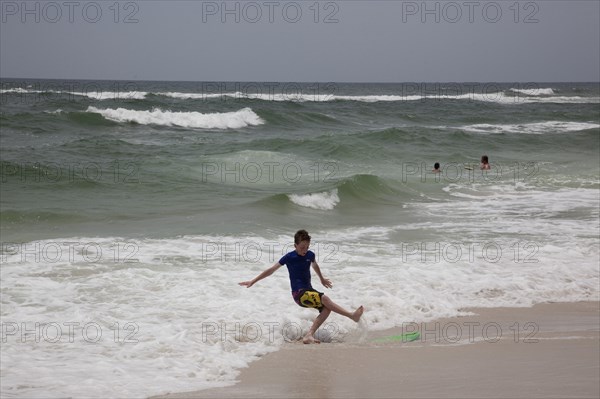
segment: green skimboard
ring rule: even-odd
[[[376,339],[374,342],[388,342],[392,341],[397,342],[411,342],[416,340],[420,338],[420,332],[416,331],[414,332],[413,332],[397,335],[388,336]]]

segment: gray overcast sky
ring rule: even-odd
[[[270,1],[130,1],[102,0],[11,1],[1,0],[0,51],[0,77],[33,78],[143,80],[341,82],[474,81],[539,81],[600,81],[600,0],[478,1]]]

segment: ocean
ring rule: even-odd
[[[335,286],[325,293],[348,310],[364,304],[366,312],[359,324],[332,313],[320,334],[322,340],[342,345],[366,343],[372,331],[465,314],[468,307],[527,307],[542,302],[599,300],[600,228],[600,87],[598,83],[400,83],[396,84],[76,81],[2,79],[0,88],[1,234],[1,376],[3,397],[142,397],[232,384],[241,369],[265,354],[291,344],[307,330],[317,313],[294,304],[285,267],[248,290],[237,283],[253,278],[293,248],[293,234],[299,229],[308,229],[321,271]],[[489,155],[491,171],[479,170],[480,156]],[[439,161],[441,173],[431,172],[435,163]],[[323,289],[313,273],[314,287]]]

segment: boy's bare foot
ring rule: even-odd
[[[351,318],[353,320],[357,323],[360,319],[364,311],[364,308],[365,307],[361,306],[360,307],[356,309]]]
[[[303,339],[303,343],[306,344],[319,344],[322,343],[311,334],[307,334]]]

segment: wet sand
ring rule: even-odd
[[[439,320],[424,324],[407,323],[403,328],[373,332],[359,342],[323,343],[317,345],[287,344],[279,351],[265,356],[242,371],[237,384],[233,386],[186,393],[173,393],[159,397],[172,399],[211,398],[508,398],[600,398],[600,303],[596,302],[542,304],[529,308],[466,309],[477,315]],[[417,329],[421,338],[412,342],[384,338]]]

